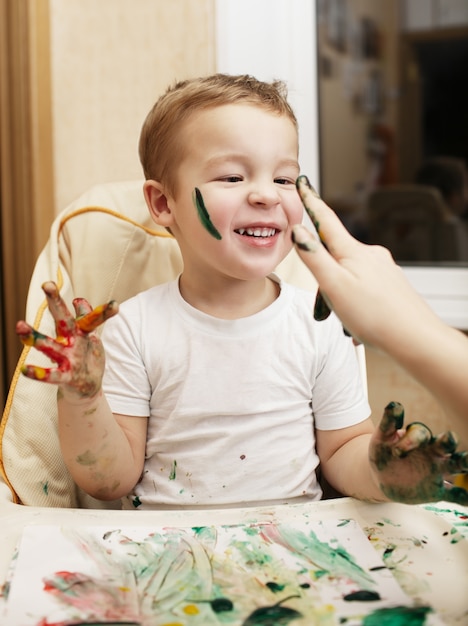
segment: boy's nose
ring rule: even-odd
[[[263,185],[257,185],[250,191],[249,196],[249,202],[250,204],[259,208],[268,208],[275,205],[280,202],[279,195],[274,185],[269,185],[265,184]]]

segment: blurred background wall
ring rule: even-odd
[[[0,394],[4,399],[21,347],[14,331],[16,320],[23,319],[28,285],[36,258],[46,241],[52,218],[73,200],[95,183],[142,177],[137,150],[139,131],[144,118],[157,97],[174,80],[213,72],[215,68],[215,23],[214,0],[98,0],[0,0],[0,256],[2,261],[0,276],[0,341],[1,345]]]
[[[214,0],[179,0],[168,2],[149,0],[50,0],[50,44],[53,130],[54,202],[56,211],[62,209],[94,183],[143,177],[136,148],[143,119],[157,98],[167,86],[175,80],[212,72],[215,68],[214,45]]]
[[[2,262],[0,276],[0,397],[4,401],[21,347],[13,329],[17,320],[23,318],[27,290],[34,263],[45,242],[54,216],[94,183],[142,177],[136,146],[143,118],[159,94],[174,80],[216,71],[223,42],[217,41],[217,0],[0,0],[0,250]],[[411,110],[401,107],[402,78],[421,87],[422,73],[410,53],[427,43],[467,38],[468,10],[467,0],[310,0],[311,11],[317,11],[319,94],[312,94],[320,103],[320,168],[322,191],[337,207],[354,202],[369,177],[369,126],[382,121],[393,132],[398,156],[402,154],[400,127],[405,129],[406,152],[394,173],[409,172],[421,155],[421,123],[414,91]],[[317,144],[314,128],[307,128],[310,111],[303,107],[301,88],[310,100],[312,86],[304,67],[313,62],[315,47],[311,50],[310,36],[288,38],[303,2],[289,0],[286,11],[277,11],[280,1],[257,0],[222,3],[227,9],[226,20],[250,20],[247,28],[231,34],[239,50],[245,45],[242,66],[235,70],[257,72],[258,57],[274,49],[275,73],[278,78],[293,57],[303,59],[295,64],[292,100],[300,105],[308,145],[307,171],[315,182]],[[368,351],[369,396],[376,419],[390,399],[403,401],[412,419],[428,419],[435,430],[447,427],[444,412],[431,396],[385,356]],[[273,35],[265,24],[274,20],[284,27],[284,37]]]

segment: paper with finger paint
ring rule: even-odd
[[[374,626],[390,618],[392,624],[436,625],[441,623],[430,607],[416,607],[400,587],[357,523],[350,519],[315,521],[305,517],[292,523],[261,523],[192,527],[87,527],[29,526],[23,532],[7,604],[6,626],[64,626],[81,623],[161,625],[222,625],[256,626],[268,624],[322,624],[327,626],[335,624]]]

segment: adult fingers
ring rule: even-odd
[[[347,248],[358,243],[348,232],[336,214],[320,197],[308,180],[307,176],[300,175],[295,183],[305,209],[313,223],[321,240],[333,255],[345,253]]]
[[[343,271],[339,264],[327,250],[326,246],[320,242],[317,236],[313,234],[302,225],[293,225],[292,232],[292,239],[296,247],[296,251],[301,259],[314,276],[320,286],[319,299],[317,303],[317,312],[316,319],[325,319],[331,307],[331,304],[327,297],[326,292],[327,288],[333,289]],[[323,309],[324,315],[320,315],[320,308],[323,304]]]

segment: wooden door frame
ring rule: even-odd
[[[49,0],[0,0],[0,252],[1,256],[0,305],[0,391],[3,402],[21,349],[15,330],[16,320],[24,318],[27,293],[32,271],[37,257],[47,238],[47,233],[55,213],[54,202],[50,73]]]

